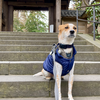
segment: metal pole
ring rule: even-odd
[[[95,42],[95,6],[93,6],[93,38]]]
[[[78,9],[76,9],[76,14],[77,26],[77,34],[78,32]]]

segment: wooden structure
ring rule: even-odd
[[[70,23],[74,23],[72,24],[76,25],[76,10],[62,10],[61,12],[62,20],[62,24]],[[87,33],[87,23],[85,20],[85,22],[83,21],[79,21],[78,23],[79,33]],[[79,11],[79,18],[81,18],[87,20],[87,14],[86,16],[85,11]]]
[[[65,10],[68,9],[69,3],[70,0],[0,0],[0,31],[13,31],[13,11],[16,10],[48,10],[49,12],[49,25],[53,24],[54,26],[55,32],[58,32],[58,27],[61,23],[61,10]]]

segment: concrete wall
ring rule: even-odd
[[[87,32],[88,34],[92,34],[93,30],[93,25],[89,24],[87,25],[88,27],[87,28]]]
[[[88,25],[87,30],[88,34],[93,34],[93,25]],[[100,26],[98,24],[98,34],[100,34]]]
[[[79,28],[78,26],[79,30],[79,33],[87,33],[87,22],[85,22],[79,21]],[[76,18],[62,18],[62,24],[73,23],[75,26],[76,24]]]

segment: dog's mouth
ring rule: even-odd
[[[67,37],[72,38],[74,38],[76,36],[71,34]]]

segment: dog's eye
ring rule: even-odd
[[[77,28],[76,27],[72,28],[76,30]]]
[[[68,27],[68,26],[64,28],[67,29],[68,29]]]

